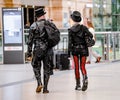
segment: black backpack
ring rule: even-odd
[[[54,47],[55,46],[59,43],[60,39],[60,33],[59,29],[55,26],[55,24],[50,21],[47,20],[47,22],[46,20],[44,26],[45,24],[45,29],[48,35],[48,44],[50,48]]]

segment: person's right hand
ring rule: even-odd
[[[27,59],[26,57],[27,61],[32,61],[32,57],[27,57]]]

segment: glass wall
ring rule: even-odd
[[[119,23],[120,17],[120,0],[112,0],[112,25],[113,31],[120,31],[120,21]]]
[[[119,41],[120,36],[120,32],[97,32],[95,33],[96,37],[96,42],[94,46],[93,47],[94,51],[98,53],[102,58],[103,62],[105,60],[113,61],[116,60],[120,60],[120,47],[119,49],[120,45],[120,39]],[[54,50],[55,54],[57,52],[58,54],[58,50],[60,52],[64,52],[62,51],[66,52],[68,49],[68,32],[65,28],[64,30],[60,30],[61,32],[61,40],[57,46],[55,46]],[[26,43],[26,38],[28,34],[26,33],[24,37],[25,37],[25,42],[24,49],[25,49],[24,51],[26,52],[26,46],[27,48]],[[94,58],[93,60],[95,60]]]
[[[98,0],[100,1],[96,0],[93,0],[93,9],[94,7],[93,12],[93,20],[96,32],[97,31],[111,31],[112,29],[111,28],[112,24],[111,11],[111,0]]]
[[[97,32],[95,33],[96,37],[96,42],[95,46],[93,46],[94,51],[96,51],[102,58],[102,60],[111,60],[109,61],[113,60],[112,61],[116,60],[120,60],[120,38],[119,40],[120,36],[120,32]],[[64,51],[66,52],[68,48],[67,49],[68,45],[68,36],[67,32],[68,34],[67,30],[60,30],[61,32],[61,40],[59,44],[54,48],[54,51]],[[27,46],[26,43],[28,34],[28,30],[26,30],[24,35],[24,52],[28,51],[27,50]],[[0,36],[0,52],[1,50],[0,55],[0,61],[2,64],[2,43],[1,34]]]
[[[95,30],[98,31],[120,31],[120,21],[117,20],[120,20],[120,0],[98,0],[100,1],[96,0],[93,0],[93,9],[94,7],[93,12],[93,21],[95,26]]]
[[[106,34],[109,43],[108,42],[109,46],[108,44],[109,49],[108,52],[109,50],[108,56],[109,54],[109,60],[118,59],[120,59],[119,55],[120,51],[119,49],[120,47],[120,38],[119,40],[120,35],[115,32],[120,31],[120,20],[119,22],[120,18],[120,0],[93,0],[93,22],[95,27],[95,31],[100,32],[101,32],[101,31],[105,33],[105,32],[112,31],[112,34],[109,33],[109,35]],[[102,41],[104,40],[103,35],[99,34],[100,35],[96,35],[96,38],[99,40],[97,41]],[[104,47],[105,49],[105,46]]]

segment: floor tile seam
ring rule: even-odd
[[[1,88],[9,86],[16,85],[29,82],[34,81],[36,80],[33,78],[29,79],[27,79],[19,81],[8,83],[0,85],[0,89]]]

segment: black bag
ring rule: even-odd
[[[95,45],[95,41],[92,37],[88,36],[86,36],[85,39],[87,47],[91,47]]]
[[[60,32],[56,26],[55,25],[55,24],[49,21],[45,21],[45,29],[48,35],[48,43],[49,47],[53,47],[57,45],[59,43],[60,39]]]
[[[95,45],[95,39],[94,41],[93,36],[87,35],[85,35],[85,40],[87,47],[91,47]],[[82,33],[83,31],[83,26],[81,27],[82,29]],[[87,34],[86,32],[85,34]],[[91,32],[91,34],[92,34],[92,33]]]

